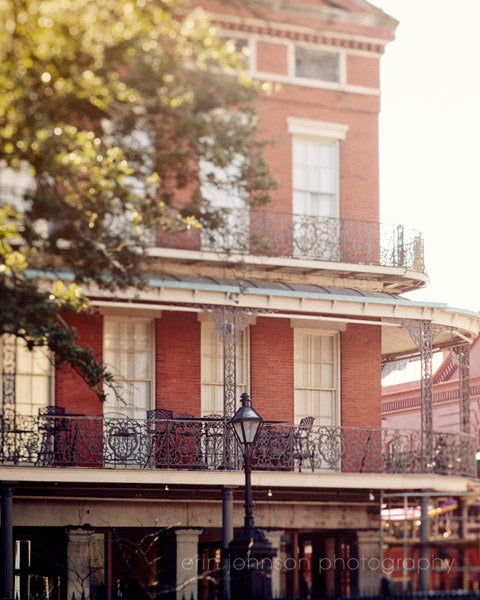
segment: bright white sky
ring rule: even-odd
[[[480,0],[377,0],[369,1],[400,21],[396,34],[396,40],[390,43],[382,60],[382,109],[380,123],[381,220],[386,223],[404,224],[419,229],[424,236],[427,269],[431,283],[426,289],[408,295],[413,299],[444,302],[451,306],[480,311],[480,277],[478,265],[480,256],[480,70],[478,63],[480,56]]]

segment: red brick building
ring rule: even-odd
[[[227,255],[202,234],[160,236],[151,251],[162,274],[152,274],[145,290],[90,294],[95,313],[74,323],[81,339],[118,375],[123,401],[110,397],[103,407],[83,382],[66,370],[52,374],[45,359],[3,341],[3,380],[16,380],[15,428],[4,427],[0,478],[4,483],[4,516],[9,510],[9,490],[13,490],[13,532],[15,539],[15,591],[22,594],[50,588],[50,598],[119,598],[135,586],[154,597],[159,592],[203,598],[218,592],[220,549],[232,533],[222,529],[222,514],[233,510],[233,526],[242,526],[243,510],[241,462],[225,425],[237,408],[240,394],[247,390],[257,411],[268,421],[253,453],[255,517],[277,551],[278,562],[272,577],[273,594],[294,597],[332,596],[377,590],[380,577],[380,498],[383,491],[418,490],[465,492],[474,471],[467,427],[451,433],[448,442],[463,458],[447,474],[432,467],[428,458],[438,443],[431,419],[431,351],[465,344],[477,337],[480,319],[470,313],[408,300],[399,295],[427,283],[421,235],[401,225],[387,226],[379,223],[378,164],[379,62],[385,47],[394,37],[396,21],[363,0],[263,1],[253,11],[202,1],[225,37],[231,37],[246,54],[251,75],[274,86],[258,100],[259,130],[274,142],[266,154],[279,183],[270,206],[248,210],[241,197],[217,195],[218,207],[231,208]],[[402,433],[381,429],[381,364],[414,354],[422,358],[424,380],[422,422],[408,439],[410,461],[397,462],[397,445],[407,439]]]

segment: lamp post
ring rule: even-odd
[[[263,422],[263,418],[254,410],[248,393],[242,393],[241,398],[241,406],[230,420],[230,424],[243,453],[245,478],[245,504],[244,527],[237,531],[228,548],[232,600],[248,598],[254,598],[259,600],[271,597],[271,577],[272,565],[276,552],[262,530],[255,527],[253,509],[253,499],[251,483],[251,468],[252,450]]]

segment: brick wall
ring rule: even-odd
[[[169,409],[175,412],[200,415],[201,405],[200,324],[196,314],[180,312],[165,312],[161,318],[155,321],[156,406]],[[260,317],[250,329],[250,392],[255,407],[265,419],[275,419],[293,422],[294,414],[294,332],[288,319]],[[381,346],[380,327],[376,326],[349,324],[341,339],[342,426],[377,427],[381,426],[381,387],[380,372]],[[102,415],[102,405],[93,391],[67,366],[57,371],[55,384],[57,405],[65,407],[69,414]],[[101,316],[68,317],[68,323],[77,329],[80,345],[91,347],[97,358],[102,360],[103,321]]]
[[[234,7],[214,0],[202,0],[196,3],[215,13],[222,14],[222,24],[226,38],[231,28],[233,34],[250,39],[252,68],[258,72],[268,74],[273,89],[271,93],[261,95],[256,102],[259,118],[258,125],[262,137],[273,142],[266,150],[266,158],[279,183],[278,189],[272,194],[273,201],[265,210],[290,214],[292,210],[292,159],[291,136],[287,130],[287,117],[294,117],[348,125],[349,129],[346,138],[340,145],[340,218],[374,222],[379,220],[378,167],[378,115],[380,108],[380,58],[384,45],[393,38],[394,24],[380,20],[377,25],[360,25],[356,17],[351,22],[330,20],[324,15],[307,10],[292,9],[287,6],[263,7],[260,20],[258,14],[247,7],[239,5]],[[307,43],[322,50],[331,45],[331,51],[343,53],[345,61],[345,85],[371,89],[369,93],[348,89],[329,89],[329,85],[309,79],[303,86],[288,72],[293,68],[294,45]],[[199,249],[199,241],[198,234],[162,236],[157,243],[170,247]],[[259,19],[257,24],[238,24],[239,17]],[[343,35],[347,33],[366,38],[348,41]],[[314,35],[327,30],[329,39],[317,39]],[[357,4],[353,2],[350,8],[354,13],[363,13]],[[275,23],[288,23],[288,28],[276,29]],[[227,24],[224,17],[229,14],[234,14],[232,23]],[[318,8],[318,0],[311,0],[311,4]],[[311,34],[306,34],[305,27],[313,29]],[[335,40],[335,32],[340,32],[340,38]]]
[[[93,390],[89,388],[82,378],[67,365],[62,365],[55,373],[55,391],[56,405],[66,409],[67,414],[76,414],[93,416],[102,415],[103,411],[103,405]],[[66,322],[77,331],[79,346],[91,348],[97,360],[101,361],[103,353],[103,317],[99,315],[84,315],[68,315],[64,316]]]
[[[186,413],[199,416],[201,408],[200,399],[200,324],[196,313],[174,312],[164,312],[161,319],[157,319],[155,323],[156,365],[156,408],[166,408],[178,413]]]
[[[256,48],[256,69],[261,72],[270,73],[274,73],[284,75],[288,74],[287,46],[283,43],[270,43],[262,41],[257,41]]]
[[[292,424],[294,415],[294,405],[293,401],[294,391],[293,334],[289,319],[282,319],[262,317],[257,319],[256,324],[251,327],[251,394],[254,406],[265,419],[285,420]]]
[[[349,324],[346,331],[342,333],[341,342],[341,371],[342,407],[342,426],[373,427],[381,427],[381,379],[380,375],[381,359],[381,330],[379,326]]]

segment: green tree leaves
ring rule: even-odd
[[[37,330],[33,319],[25,320],[25,312],[0,314],[4,329],[20,332],[58,352],[48,340],[59,339],[59,296],[63,296],[63,305],[79,309],[78,291],[64,289],[52,299],[37,274],[68,269],[74,284],[92,283],[111,288],[139,285],[148,266],[145,251],[157,229],[171,230],[218,226],[222,219],[212,206],[207,189],[226,182],[215,174],[240,156],[239,169],[229,169],[230,185],[241,191],[249,203],[265,203],[274,184],[263,157],[264,143],[256,138],[256,118],[252,103],[258,88],[243,70],[244,58],[235,51],[235,45],[221,40],[205,13],[177,0],[0,0],[0,64],[0,168],[10,175],[2,185],[0,213],[0,272],[2,293],[26,302],[28,293],[38,309],[37,314],[53,328]],[[215,166],[207,186],[202,186],[199,166],[204,159]],[[21,175],[24,187],[15,183]],[[63,345],[62,355],[70,361]],[[36,268],[34,277],[27,266]]]

